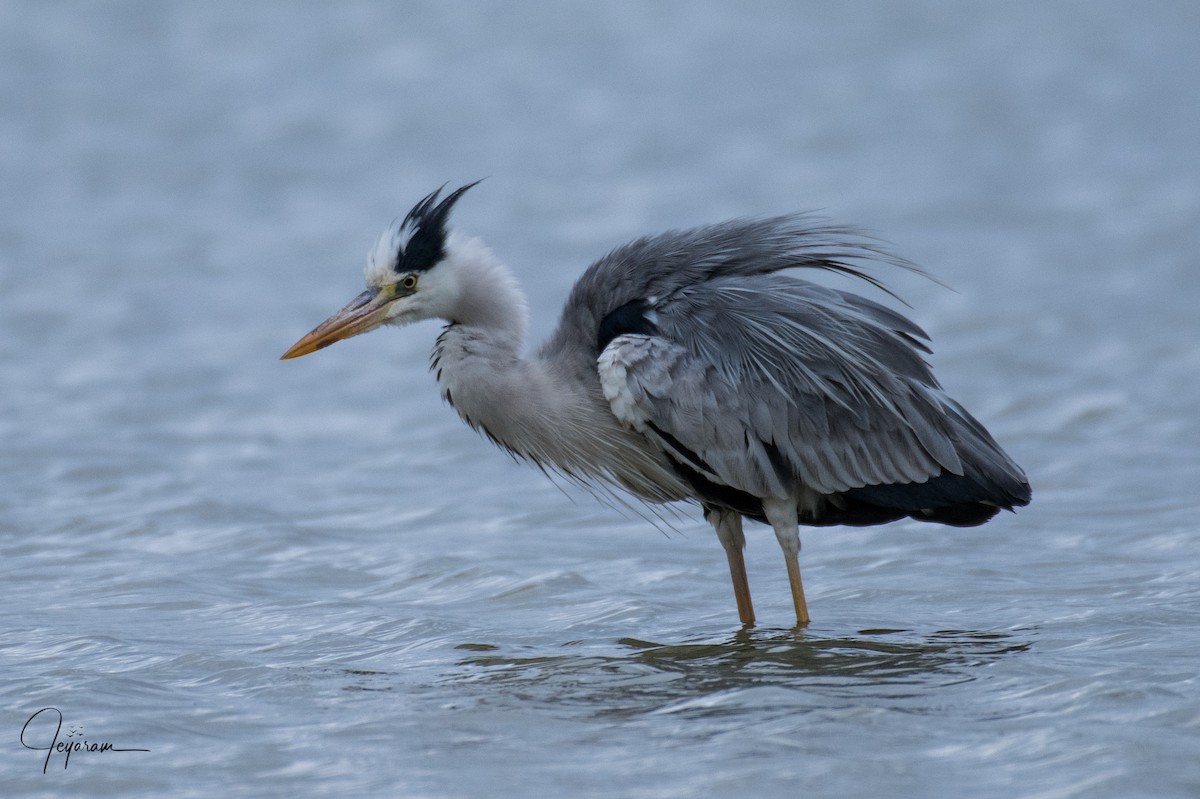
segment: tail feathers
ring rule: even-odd
[[[981,468],[969,459],[964,462],[964,474],[942,473],[922,483],[878,485],[852,489],[841,495],[855,504],[890,509],[917,520],[935,522],[956,526],[974,526],[986,522],[1002,510],[1027,505],[1031,497],[1030,485],[1018,467],[996,447],[990,467]]]

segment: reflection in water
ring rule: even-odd
[[[646,713],[680,712],[706,715],[740,711],[764,704],[774,706],[816,703],[827,706],[829,699],[864,695],[902,699],[932,687],[974,680],[974,669],[1004,656],[1027,650],[1031,644],[1014,634],[950,630],[921,635],[903,630],[865,630],[849,638],[821,638],[784,630],[740,630],[727,640],[663,645],[631,638],[616,641],[626,654],[504,655],[488,644],[465,644],[458,647],[478,653],[459,662],[472,670],[451,680],[461,686],[483,685],[492,699],[501,696],[562,706],[585,706],[603,715],[636,715]]]

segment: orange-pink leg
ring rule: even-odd
[[[798,560],[800,548],[797,508],[795,501],[773,500],[764,500],[764,510],[768,521],[772,526],[784,554],[798,627],[808,626],[810,620]]]
[[[745,625],[753,624],[755,617],[743,555],[745,543],[740,514],[731,511],[711,509],[705,511],[705,516],[714,527],[727,556],[736,604],[740,621]]]

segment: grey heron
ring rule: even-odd
[[[872,525],[906,518],[958,526],[980,525],[1002,510],[1028,504],[1031,494],[1026,476],[980,423],[941,389],[925,359],[928,336],[905,316],[873,300],[796,278],[782,270],[817,269],[843,273],[880,285],[864,264],[881,261],[912,267],[849,228],[835,227],[803,214],[736,220],[636,239],[594,262],[575,283],[550,340],[528,355],[521,354],[528,314],[526,301],[512,274],[480,241],[447,228],[451,209],[473,182],[446,195],[433,191],[384,232],[367,259],[365,291],[298,341],[281,358],[295,358],[383,325],[438,318],[447,322],[433,348],[432,365],[443,398],[471,426],[514,455],[586,485],[622,490],[647,503],[697,502],[726,552],[740,621],[750,625],[755,618],[744,561],[743,517],[771,525],[783,550],[798,627],[810,622],[799,566],[799,526]]]

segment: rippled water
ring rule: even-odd
[[[1183,4],[825,5],[489,4],[467,12],[431,4],[93,4],[0,2],[0,346],[0,779],[6,796],[390,795],[1166,797],[1200,795],[1200,554],[1198,550],[1200,213],[1200,14]],[[723,557],[706,524],[686,510],[656,523],[556,487],[490,448],[440,405],[425,363],[437,326],[376,333],[293,363],[276,360],[290,343],[359,290],[363,255],[387,222],[436,185],[489,176],[455,212],[459,226],[485,237],[529,287],[537,337],[546,334],[574,276],[607,248],[649,230],[817,206],[836,219],[873,227],[955,290],[900,275],[891,281],[935,339],[937,373],[1031,474],[1034,504],[976,530],[908,524],[808,532],[802,561],[815,624],[792,632],[786,574],[769,530],[750,529],[748,564],[761,626],[739,631]],[[26,743],[41,747],[79,739],[150,751],[61,753],[22,746],[22,725]]]

